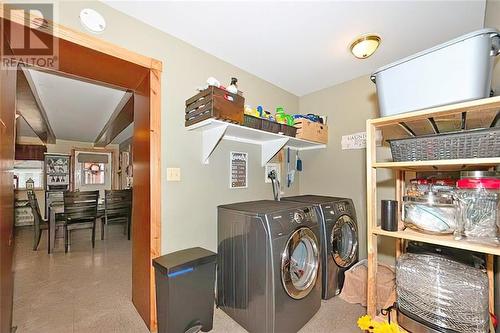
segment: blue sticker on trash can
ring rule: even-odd
[[[168,277],[174,277],[185,274],[189,273],[193,271],[194,271],[194,269],[193,267],[189,267],[181,270],[169,273],[168,272]]]

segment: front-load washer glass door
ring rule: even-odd
[[[335,223],[332,229],[330,242],[331,240],[332,250],[331,255],[338,266],[343,267],[349,267],[357,258],[358,245],[357,228],[355,222],[347,215],[342,215]]]
[[[282,254],[281,267],[281,277],[283,286],[288,295],[295,299],[300,299],[306,297],[314,287],[318,275],[319,259],[318,240],[310,228],[302,227],[293,232],[286,244]]]

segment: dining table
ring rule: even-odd
[[[55,201],[49,204],[49,228],[48,233],[49,231],[48,254],[52,253],[55,247],[56,231],[56,221],[57,215],[64,213],[64,201]],[[97,219],[104,218],[105,208],[104,203],[99,202],[97,210]]]

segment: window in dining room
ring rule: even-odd
[[[106,169],[104,163],[88,162],[84,162],[86,163],[82,163],[82,185],[101,185],[105,184],[105,175]]]

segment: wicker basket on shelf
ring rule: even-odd
[[[484,158],[500,156],[500,127],[494,127],[485,129],[476,129],[463,131],[429,135],[400,139],[388,140],[390,146],[393,159],[396,162],[453,159]]]

